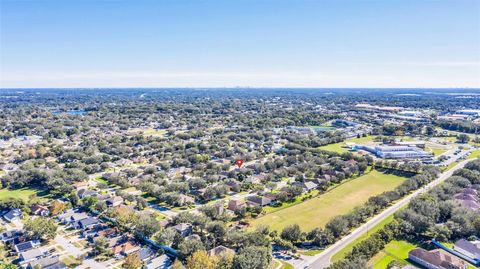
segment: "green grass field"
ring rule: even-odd
[[[350,142],[359,144],[366,143],[371,143],[375,137],[371,136],[366,136],[368,137],[354,138],[347,139],[343,142],[341,142],[327,145],[320,147],[320,149],[340,153],[348,152],[348,149],[343,147],[344,145],[345,147],[345,143]]]
[[[348,213],[355,207],[363,204],[367,201],[369,197],[377,195],[383,192],[391,190],[402,183],[405,178],[389,174],[385,174],[377,171],[373,171],[365,175],[340,185],[328,192],[319,196],[298,204],[266,215],[253,220],[253,225],[268,225],[275,230],[282,230],[286,225],[299,224],[303,231],[309,231],[316,227],[323,227],[329,220],[335,216]]]
[[[435,155],[433,156],[439,156],[447,151],[446,149],[440,148],[431,147],[427,147],[426,150],[428,152],[432,151],[431,152]]]
[[[373,269],[386,269],[388,264],[392,261],[395,260],[405,264],[409,264],[407,261],[409,251],[418,247],[413,244],[406,241],[402,241],[394,240],[386,245],[384,249],[380,252],[375,255],[369,262]]]
[[[472,152],[468,157],[468,159],[480,158],[480,149],[477,149],[473,151]]]
[[[32,195],[36,194],[39,198],[46,195],[43,191],[35,189],[27,188],[23,188],[21,189],[12,190],[8,189],[0,189],[0,200],[11,198],[19,198],[25,201],[29,200],[31,195]]]
[[[156,136],[161,137],[168,132],[165,130],[158,130],[150,128],[148,129],[147,129],[143,131],[143,135],[148,136]]]

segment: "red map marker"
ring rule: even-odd
[[[243,166],[244,161],[242,160],[236,160],[235,163],[238,167],[239,168],[241,168],[242,164]]]

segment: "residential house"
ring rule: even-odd
[[[181,206],[192,204],[196,203],[195,202],[195,199],[192,197],[187,195],[181,194],[180,194],[178,198],[178,204]]]
[[[122,197],[118,196],[114,196],[106,200],[106,203],[108,207],[112,207],[121,206],[119,205],[123,204],[124,200]]]
[[[90,217],[86,217],[88,218],[84,218],[72,223],[73,228],[77,229],[81,229],[84,230],[92,228],[97,225],[100,224],[100,220],[96,219],[98,218]]]
[[[116,247],[114,246],[120,245],[128,241],[129,239],[129,237],[128,236],[123,234],[124,235],[120,235],[114,236],[109,238],[108,243],[108,247],[111,248]],[[97,237],[93,239],[93,243],[94,242],[100,237]]]
[[[77,193],[77,194],[79,197],[79,198],[83,199],[87,197],[96,196],[98,194],[97,191],[93,190],[85,189],[80,189]]]
[[[85,219],[89,217],[86,213],[82,212],[80,213],[74,213],[69,216],[70,217],[66,219],[66,223],[64,224],[68,224],[73,227],[77,229],[79,228],[79,221]]]
[[[35,248],[33,249],[32,249],[22,252],[19,253],[19,257],[21,262],[24,263],[30,262],[38,259],[39,258],[45,257],[48,256],[49,252],[46,249],[42,248]]]
[[[246,206],[245,202],[238,200],[233,199],[229,201],[228,206],[227,208],[232,211],[234,211],[238,209]]]
[[[271,204],[272,201],[269,198],[255,195],[246,197],[247,203],[250,207],[259,206],[263,207]]]
[[[50,214],[50,210],[46,207],[42,205],[36,204],[31,207],[31,213],[35,215],[44,216],[44,217],[49,215]]]
[[[14,222],[19,221],[23,218],[23,214],[21,210],[19,209],[12,209],[9,211],[3,216],[5,220],[6,220],[9,222]]]
[[[147,247],[144,247],[140,249],[134,254],[138,254],[139,259],[143,262],[146,262],[152,259],[155,255],[155,251]]]
[[[108,227],[106,224],[100,223],[98,224],[93,226],[93,227],[85,229],[81,231],[81,236],[88,239],[91,238],[98,236],[98,233],[106,229],[108,229]]]
[[[410,260],[428,269],[467,269],[467,263],[453,255],[441,249],[437,249],[429,251],[421,248],[417,248],[410,251],[408,255]]]
[[[119,229],[117,227],[109,228],[105,225],[98,225],[93,227],[93,228],[83,232],[83,236],[87,238],[88,241],[93,242],[94,242],[95,238],[100,237],[110,238],[114,237],[119,233]]]
[[[318,184],[317,184],[312,181],[306,181],[304,182],[295,182],[291,185],[296,186],[297,186],[301,187],[303,192],[307,192],[313,190],[317,188]]]
[[[39,268],[46,269],[65,269],[68,267],[62,262],[60,262],[59,257],[57,254],[56,256],[52,256],[40,258],[34,261],[32,261],[28,264],[27,269],[35,269]]]
[[[167,269],[171,267],[172,263],[172,260],[166,255],[164,254],[151,260],[142,267],[142,269]]]
[[[227,185],[229,187],[230,191],[237,189],[237,190],[241,188],[241,183],[235,180],[230,180],[226,182],[225,181],[225,185]]]
[[[131,240],[128,240],[128,241],[124,243],[113,247],[112,251],[115,256],[119,257],[120,255],[127,256],[130,254],[131,254],[140,250],[140,246],[138,244]]]
[[[216,247],[208,251],[209,255],[212,256],[216,256],[227,255],[229,254],[234,255],[235,253],[235,251],[234,250],[224,246],[221,245]]]
[[[348,166],[346,167],[353,167],[357,165],[358,164],[357,161],[356,161],[352,159],[353,160],[349,160],[344,163]]]
[[[5,243],[11,243],[13,242],[21,236],[23,235],[23,231],[19,230],[10,230],[2,233],[0,233],[0,241],[4,242]]]
[[[181,223],[172,227],[173,228],[179,232],[184,237],[189,235],[192,234],[193,229],[191,224],[185,223]]]
[[[64,224],[66,224],[70,222],[70,217],[76,213],[73,209],[69,209],[64,212],[65,213],[60,214],[56,217],[58,221]]]
[[[476,244],[473,243],[464,239],[461,239],[457,241],[453,247],[453,249],[462,254],[472,259],[480,260],[480,243]]]
[[[260,174],[258,175],[253,175],[246,178],[245,181],[247,183],[257,184],[261,184],[263,179],[265,179],[265,175],[264,174]]]
[[[72,184],[74,188],[77,192],[83,189],[87,189],[89,185],[88,182],[83,181],[81,182],[76,182],[73,184]]]
[[[15,252],[18,253],[24,252],[29,250],[32,249],[36,248],[41,243],[37,240],[31,240],[33,241],[22,242],[15,245],[14,246]]]
[[[462,192],[458,193],[453,196],[454,198],[462,207],[470,209],[476,211],[476,210],[480,210],[480,203],[477,197],[478,197],[476,190],[469,188],[465,188]]]
[[[201,237],[197,234],[192,234],[190,235],[185,237],[184,240],[190,241],[191,240],[196,240],[201,241]]]
[[[162,228],[166,228],[170,223],[170,220],[168,219],[163,219],[158,222],[159,224]]]
[[[270,199],[271,201],[270,205],[271,204],[273,204],[277,202],[278,200],[278,195],[275,193],[268,193],[264,194],[264,197]]]

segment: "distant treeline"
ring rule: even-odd
[[[445,129],[453,131],[466,132],[464,133],[480,134],[480,124],[476,124],[472,122],[462,121],[452,121],[442,120],[438,120],[434,123],[439,126]]]

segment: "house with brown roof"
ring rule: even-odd
[[[112,250],[113,254],[118,257],[120,255],[127,256],[130,254],[140,250],[140,246],[138,244],[131,240],[128,240],[128,241],[122,244],[114,246]]]
[[[229,201],[228,206],[227,208],[232,211],[234,211],[240,208],[245,207],[245,202],[238,200],[233,199]]]
[[[37,204],[36,204],[31,207],[31,213],[35,215],[44,216],[44,217],[49,215],[50,214],[50,210],[45,206]]]
[[[417,248],[410,251],[408,255],[410,260],[428,269],[466,269],[468,265],[466,262],[447,252],[441,249],[437,249],[429,251],[421,248]]]

